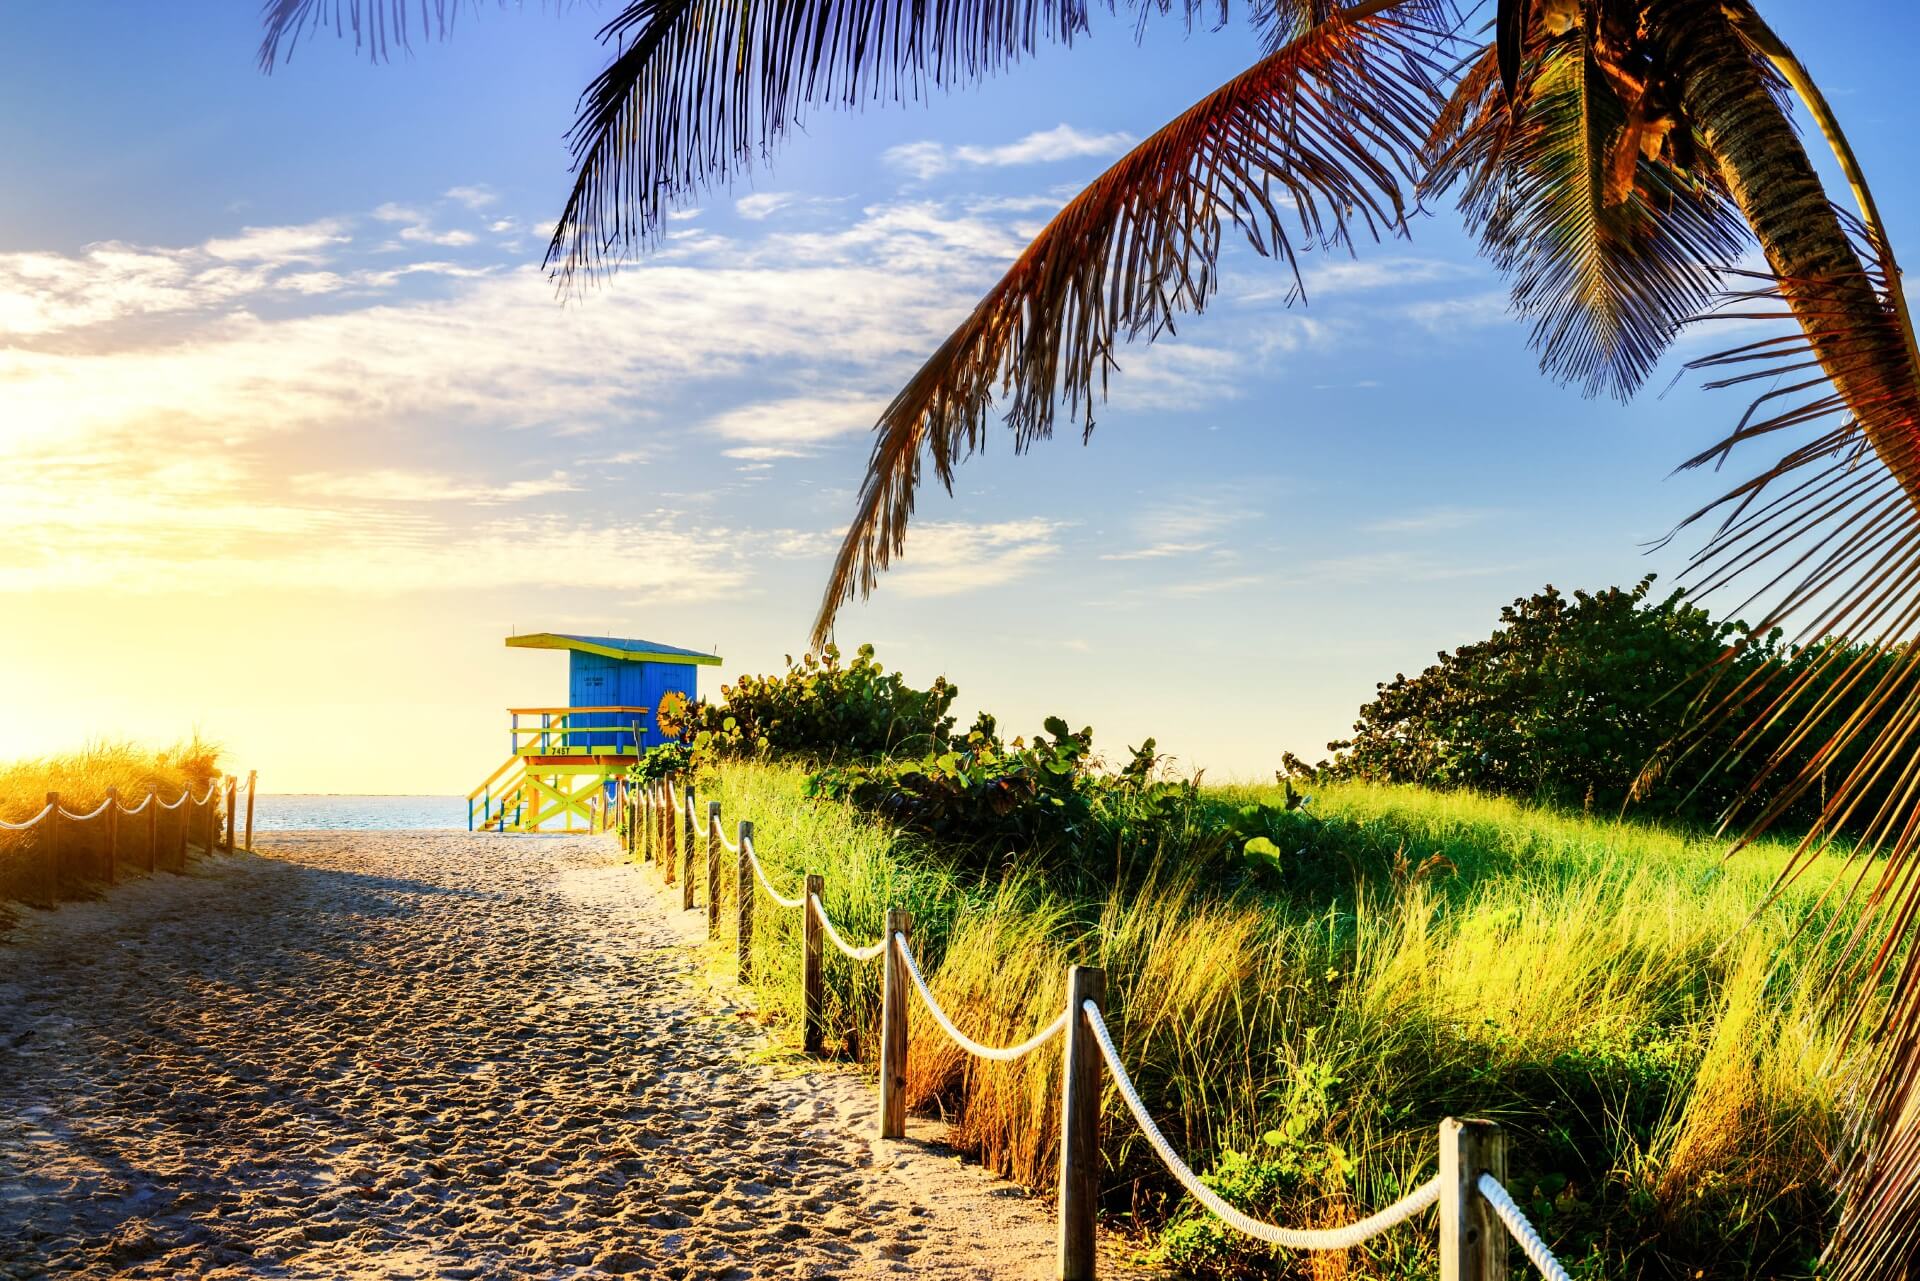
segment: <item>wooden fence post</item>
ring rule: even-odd
[[[911,937],[912,914],[904,910],[890,909],[886,914],[881,1026],[879,1136],[883,1139],[899,1139],[905,1136],[908,1037],[907,974],[896,936]]]
[[[107,790],[107,815],[108,838],[106,865],[106,883],[111,885],[116,883],[120,838],[120,795],[118,787],[110,786]]]
[[[235,851],[236,829],[237,789],[238,781],[237,776],[229,775],[227,780],[226,801],[225,851],[230,854]]]
[[[210,855],[217,849],[218,813],[218,800],[217,789],[210,786],[210,792],[205,804],[205,839],[202,846],[203,854]]]
[[[707,846],[707,913],[710,939],[716,935],[719,927],[720,911],[721,868],[720,861],[721,803],[717,800],[708,802]]]
[[[176,866],[171,870],[183,875],[187,865],[188,835],[192,820],[191,787],[190,781],[184,785],[183,799],[177,807],[180,818],[176,855]]]
[[[1062,1090],[1061,1158],[1059,1192],[1058,1278],[1062,1281],[1093,1281],[1096,1271],[1096,1222],[1100,1177],[1100,1115],[1103,1065],[1100,1048],[1083,1009],[1084,1002],[1104,1003],[1105,977],[1101,968],[1075,965],[1068,972],[1068,1022],[1065,1032]]]
[[[753,928],[754,887],[749,848],[754,826],[750,820],[740,820],[737,834],[738,851],[737,862],[737,951],[738,977],[741,983],[749,982],[751,973],[751,947]]]
[[[682,815],[683,825],[681,858],[682,910],[692,910],[695,905],[695,890],[694,861],[696,800],[694,788],[690,780],[683,792]]]
[[[245,815],[245,848],[248,853],[253,852],[255,797],[257,782],[257,771],[250,770],[247,783],[247,801]]]
[[[44,821],[45,829],[42,841],[43,851],[42,857],[44,872],[45,904],[50,907],[58,904],[61,887],[60,846],[61,800],[59,791],[51,791],[46,794],[46,804],[52,808]]]
[[[677,850],[677,824],[675,820],[673,796],[674,790],[670,780],[664,787],[661,814],[663,846],[663,873],[665,882],[670,885],[674,883],[676,876]]]
[[[146,808],[147,822],[146,871],[150,874],[158,870],[158,818],[160,809],[157,799],[157,785],[149,784],[147,791],[147,801]]]
[[[1505,1135],[1494,1122],[1447,1118],[1439,1126],[1441,1196],[1439,1204],[1440,1281],[1507,1281],[1507,1241],[1504,1227],[1476,1185],[1482,1172],[1504,1181],[1507,1172]]]
[[[824,877],[820,874],[806,874],[801,906],[803,914],[802,948],[803,990],[803,1052],[812,1055],[821,1053],[824,1039],[824,934],[820,911],[814,906],[816,897],[824,900]]]

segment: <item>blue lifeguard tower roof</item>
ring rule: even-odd
[[[564,650],[594,655],[615,660],[649,663],[671,663],[718,666],[722,661],[720,656],[633,638],[597,637],[546,632],[509,636],[505,643],[510,647]]]

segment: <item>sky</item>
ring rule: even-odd
[[[0,759],[123,737],[160,745],[199,732],[269,791],[466,792],[506,755],[506,708],[564,699],[564,657],[502,645],[514,630],[629,635],[722,654],[701,691],[801,654],[879,410],[1059,206],[1127,148],[1257,55],[1252,32],[1105,16],[1070,50],[1049,50],[983,85],[917,103],[813,114],[751,178],[675,213],[664,246],[577,298],[560,298],[538,264],[569,177],[564,136],[578,92],[605,61],[593,7],[465,11],[454,33],[378,65],[327,35],[268,77],[256,68],[257,6],[93,1],[17,8],[0,66]],[[1155,345],[1125,347],[1089,445],[1072,430],[1018,458],[1003,438],[922,501],[905,557],[836,632],[922,684],[943,672],[958,685],[962,724],[984,706],[1017,732],[1059,713],[1115,756],[1145,737],[1209,777],[1268,777],[1286,750],[1317,759],[1379,683],[1491,630],[1502,604],[1552,583],[1568,591],[1678,574],[1695,539],[1648,547],[1734,479],[1672,469],[1727,431],[1745,403],[1678,374],[1715,336],[1690,334],[1632,405],[1586,398],[1541,376],[1502,287],[1443,203],[1402,239],[1306,260],[1304,307],[1275,263],[1233,245],[1216,303]],[[1920,34],[1920,16],[1890,2],[1783,0],[1764,9],[1826,87],[1890,217],[1896,249],[1920,243],[1900,50]]]

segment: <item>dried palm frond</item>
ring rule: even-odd
[[[871,587],[903,543],[925,460],[949,488],[955,463],[983,447],[997,386],[1009,397],[1004,417],[1018,451],[1051,434],[1058,404],[1091,432],[1093,401],[1112,366],[1116,336],[1151,338],[1171,328],[1178,314],[1202,310],[1216,286],[1215,268],[1226,223],[1239,228],[1259,253],[1278,257],[1297,273],[1300,248],[1350,244],[1356,229],[1374,237],[1401,232],[1418,152],[1437,112],[1445,33],[1388,12],[1328,21],[1259,61],[1135,148],[1063,209],[884,411],[854,520],[843,541],[815,627],[815,642],[824,641],[840,604]]]

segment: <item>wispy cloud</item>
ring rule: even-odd
[[[1059,551],[1056,536],[1065,525],[1042,517],[994,523],[934,522],[912,527],[903,556],[889,576],[888,590],[912,597],[942,596],[1002,585],[1025,575]]]
[[[1405,316],[1429,331],[1442,334],[1466,329],[1481,328],[1510,322],[1512,318],[1510,298],[1505,292],[1487,291],[1455,298],[1420,301],[1408,304],[1401,310]]]
[[[871,428],[885,402],[879,398],[845,394],[828,396],[798,396],[743,405],[707,420],[706,429],[728,440],[749,442],[754,450],[728,450],[729,457],[761,459],[798,456],[806,447]]]
[[[421,503],[461,502],[489,506],[578,491],[581,487],[563,471],[555,471],[543,478],[524,478],[497,485],[442,473],[386,469],[357,473],[303,473],[289,477],[289,484],[299,494],[353,501]]]
[[[480,210],[498,202],[498,195],[493,189],[485,184],[458,185],[448,189],[444,194],[445,198],[473,210]]]
[[[277,264],[322,262],[338,247],[349,242],[344,219],[323,219],[302,225],[271,227],[247,227],[237,236],[211,239],[202,246],[207,256],[220,260]]]
[[[1381,534],[1428,534],[1462,529],[1481,523],[1497,514],[1493,509],[1450,507],[1436,507],[1372,521],[1360,526],[1362,532]]]
[[[961,167],[1002,167],[1055,162],[1078,158],[1116,156],[1136,142],[1133,136],[1124,132],[1090,134],[1063,123],[1051,129],[1034,132],[1014,142],[993,146],[967,144],[952,146],[933,141],[920,141],[892,147],[882,156],[885,161],[921,180],[929,179]]]
[[[736,211],[743,218],[754,221],[764,220],[780,210],[790,206],[795,202],[796,197],[790,193],[753,193],[738,200],[735,205]]]

